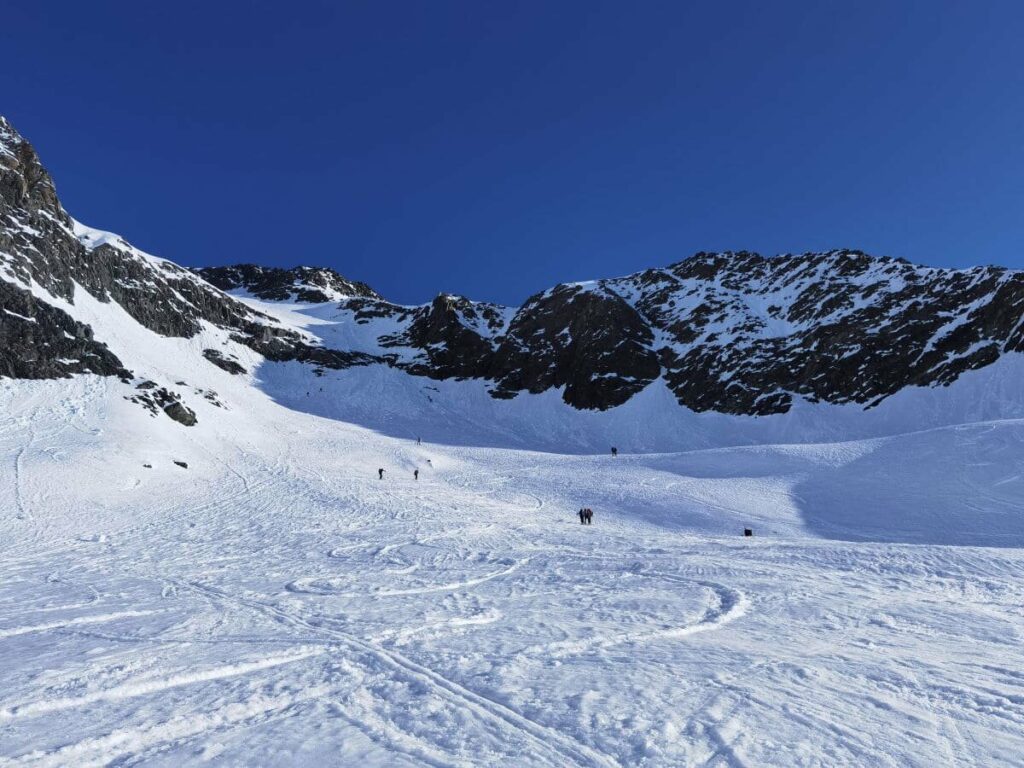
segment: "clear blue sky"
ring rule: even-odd
[[[1024,2],[988,2],[535,2],[110,2],[10,2],[0,16],[0,110],[38,147],[71,214],[90,225],[117,231],[147,250],[185,264],[323,264],[370,283],[393,300],[421,303],[442,290],[510,304],[557,282],[617,275],[678,260],[698,250],[745,249],[769,253],[851,247],[935,265],[1024,264]]]

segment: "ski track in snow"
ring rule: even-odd
[[[1018,448],[1024,445],[1024,425],[1014,422],[971,425],[862,444],[791,445],[652,455],[570,456],[403,441],[260,402],[225,378],[216,387],[232,410],[207,414],[192,431],[141,414],[109,384],[82,377],[68,382],[0,386],[5,412],[31,415],[0,424],[10,527],[0,555],[0,766],[263,764],[505,766],[923,766],[1013,764],[1024,750],[1024,554],[1022,550],[869,540],[896,531],[910,539],[931,527],[952,537],[961,506],[971,508],[974,542],[1016,536],[1014,504],[1024,503]],[[863,477],[886,489],[888,504],[847,512],[867,492]],[[595,508],[594,525],[582,527],[574,515],[581,505]]]
[[[581,744],[577,744],[556,731],[529,720],[499,703],[478,695],[428,668],[414,662],[393,651],[388,651],[330,626],[316,625],[270,605],[243,599],[234,599],[235,603],[265,614],[284,624],[297,626],[314,633],[331,637],[359,653],[368,655],[377,664],[400,676],[411,677],[456,706],[498,721],[532,740],[534,748],[555,751],[559,759],[551,762],[556,765],[565,761],[581,765],[615,765],[614,761]],[[217,600],[231,601],[226,594],[194,582],[192,587]]]

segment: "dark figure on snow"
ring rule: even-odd
[[[420,445],[421,443],[421,438],[419,437],[417,437],[417,444]]]
[[[414,472],[414,480],[418,480],[419,469],[415,469]]]
[[[585,520],[587,525],[593,524],[592,523],[593,511],[588,508],[585,511]]]
[[[378,471],[379,475],[379,479],[382,481],[385,470],[381,467]]]
[[[612,446],[611,450],[611,454],[613,457],[617,457],[617,453],[618,453],[617,447]]]
[[[580,522],[581,524],[585,524],[585,509],[581,508],[578,513],[579,519],[580,517]]]

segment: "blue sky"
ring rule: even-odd
[[[38,147],[71,214],[93,226],[118,231],[145,249],[188,265],[236,263],[329,265],[401,302],[423,302],[442,290],[511,304],[557,282],[618,275],[679,260],[698,250],[745,249],[768,253],[850,247],[945,267],[995,263],[1024,268],[1024,4],[1017,2],[509,2],[186,2],[13,3],[2,11],[0,110]]]

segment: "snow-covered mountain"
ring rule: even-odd
[[[190,270],[139,251],[118,236],[88,228],[72,219],[60,204],[53,182],[30,144],[0,118],[0,372],[17,378],[49,378],[87,372],[149,382],[149,373],[130,370],[110,348],[103,330],[84,322],[74,308],[81,290],[103,303],[116,303],[138,324],[155,335],[192,339],[204,329],[214,331],[216,342],[200,351],[208,362],[234,373],[248,372],[240,357],[257,352],[256,365],[300,361],[317,373],[370,366],[439,381],[470,381],[498,401],[555,391],[572,409],[604,411],[622,406],[653,386],[667,388],[684,411],[753,416],[788,413],[796,402],[856,405],[868,409],[909,388],[945,386],[1024,348],[1024,273],[1002,268],[936,269],[847,250],[769,257],[747,252],[700,253],[670,266],[613,279],[555,286],[513,309],[442,293],[427,305],[411,307],[392,304],[369,287],[324,268],[271,269],[248,264]],[[330,305],[313,324],[280,317],[275,306]],[[165,388],[167,405],[180,398]]]
[[[1016,765],[1024,751],[1024,618],[1024,400],[1019,273],[995,268],[937,270],[848,251],[767,258],[748,253],[704,254],[628,277],[553,287],[513,309],[442,294],[425,306],[403,307],[328,269],[183,268],[70,218],[32,147],[0,121],[0,660],[0,766],[184,765],[551,766],[855,766]],[[574,513],[592,507],[595,524],[583,526]]]

